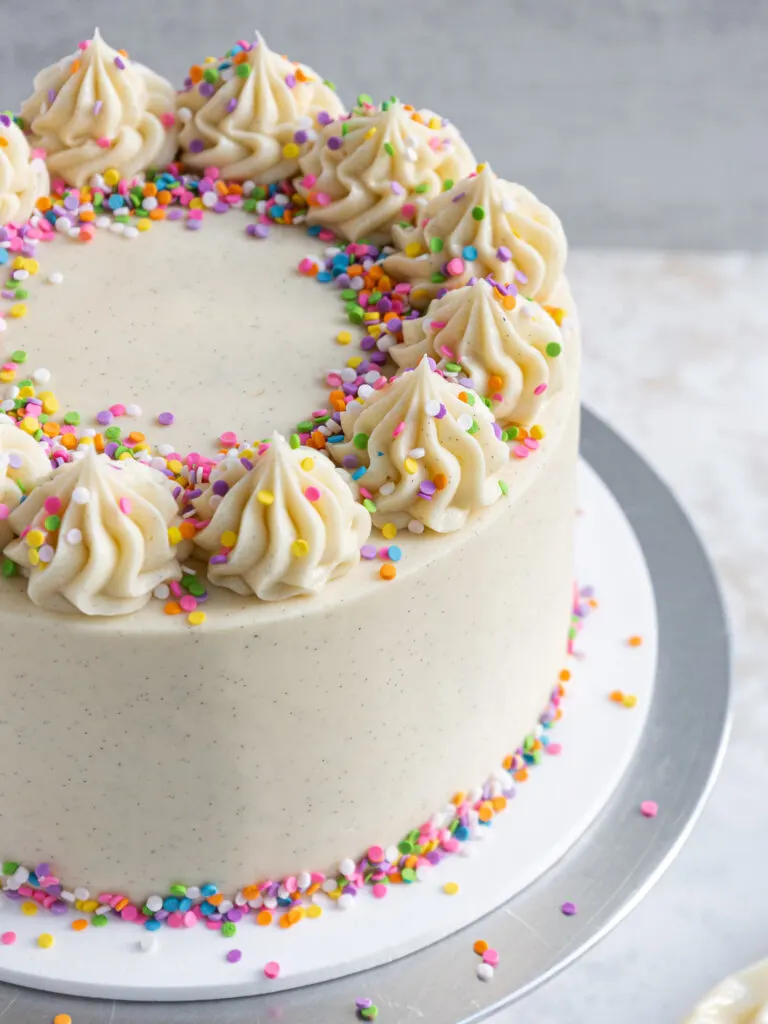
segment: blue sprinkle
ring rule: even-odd
[[[108,197],[107,203],[111,209],[119,209],[124,206],[124,201],[123,196],[117,193],[114,193]]]
[[[0,249],[0,266],[8,262],[9,257],[7,249]]]
[[[352,479],[357,480],[361,478],[367,471],[367,467],[361,466],[352,473]]]
[[[388,556],[391,561],[395,562],[399,561],[402,557],[402,551],[397,545],[393,545],[388,548]]]
[[[200,906],[201,913],[205,916],[209,916],[216,913],[216,909],[214,905],[207,902],[206,899]]]
[[[456,839],[463,842],[469,838],[469,830],[464,826],[460,824],[455,831],[454,836]]]
[[[319,225],[313,225],[307,229],[309,236],[317,236],[323,228]]]
[[[185,898],[180,901],[178,910],[182,913],[185,913],[191,909],[192,905],[192,900],[188,898]]]
[[[465,246],[462,251],[463,258],[469,261],[474,261],[477,257],[478,253],[476,248],[472,246]]]
[[[179,900],[174,897],[167,897],[163,902],[163,909],[169,912],[175,912],[179,910]]]
[[[217,886],[211,883],[207,883],[201,887],[200,891],[202,896],[207,897],[214,895],[216,895],[218,891]]]
[[[320,271],[317,275],[316,279],[320,282],[326,283],[332,280],[332,273],[325,271]]]
[[[344,442],[344,434],[337,434],[326,437],[326,444],[336,444]]]
[[[162,927],[162,923],[154,918],[150,918],[145,921],[144,927],[149,931],[157,931]]]

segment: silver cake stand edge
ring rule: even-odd
[[[148,1004],[93,1000],[36,992],[0,983],[0,1019],[8,1024],[39,1024],[66,1010],[77,1024],[251,1024],[280,1020],[288,1024],[334,1024],[353,1019],[354,1002],[362,993],[378,1003],[382,1024],[427,1021],[431,1024],[477,1024],[557,973],[598,942],[638,904],[676,855],[690,833],[712,787],[724,755],[729,728],[730,658],[727,625],[717,581],[700,541],[671,492],[632,448],[586,408],[582,419],[582,455],[613,492],[636,533],[652,576],[659,620],[659,653],[655,693],[641,744],[622,781],[602,812],[564,858],[531,886],[482,920],[482,936],[499,951],[502,965],[491,984],[483,985],[475,977],[476,958],[471,954],[472,931],[466,929],[407,958],[332,982],[258,997],[204,1003]],[[637,811],[640,801],[653,798],[662,810],[651,829]],[[558,910],[566,898],[578,904],[578,916],[566,919]]]

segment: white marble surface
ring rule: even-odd
[[[696,524],[720,573],[734,634],[735,701],[732,739],[722,773],[705,811],[683,851],[648,897],[606,940],[568,970],[499,1017],[498,1024],[678,1024],[696,1001],[723,976],[768,955],[768,817],[765,813],[768,772],[768,700],[764,695],[768,670],[768,308],[768,255],[725,254],[717,256],[579,251],[571,258],[571,276],[584,323],[586,362],[584,395],[587,403],[633,444],[671,485]]]

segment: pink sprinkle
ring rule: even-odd
[[[138,909],[133,904],[127,904],[121,912],[122,919],[130,922],[138,919],[139,915]]]
[[[369,848],[367,855],[370,862],[375,864],[379,863],[384,859],[385,851],[379,846],[373,846]]]
[[[452,351],[446,346],[444,345],[440,347],[440,351],[444,356],[450,360],[454,360],[454,355]]]
[[[658,812],[658,804],[654,801],[643,801],[640,806],[641,813],[646,817],[653,818],[657,816]]]
[[[283,885],[285,889],[288,893],[292,893],[296,892],[297,888],[297,880],[295,876],[289,876],[284,880]]]
[[[191,910],[188,911],[183,914],[183,925],[188,928],[194,927],[197,923],[198,919],[197,915]]]
[[[451,276],[460,276],[464,271],[464,262],[459,257],[455,257],[449,261],[446,266],[447,273]]]
[[[312,174],[306,174],[301,180],[300,184],[305,188],[309,189],[313,187],[316,182],[316,176]]]
[[[171,592],[175,597],[179,597],[182,595],[182,591],[181,586],[179,582],[174,580],[169,582],[169,587]]]
[[[403,217],[407,220],[411,219],[416,213],[416,208],[414,204],[410,203],[407,203],[403,205],[401,210]]]
[[[377,899],[383,899],[387,894],[388,886],[382,883],[375,883],[372,888],[372,892],[373,896]]]
[[[396,438],[402,434],[406,426],[405,421],[400,421],[400,423],[394,428],[393,433],[393,438]]]
[[[174,113],[169,111],[170,112],[165,112],[161,115],[160,120],[164,127],[169,128],[173,127],[176,122],[176,118]]]
[[[122,416],[126,414],[126,409],[124,405],[120,403],[118,403],[109,407],[110,413],[115,417]]]
[[[0,521],[6,520],[10,514],[9,506],[3,503],[0,503]]]
[[[343,383],[342,378],[338,374],[334,373],[329,373],[326,378],[327,384],[331,387],[336,388],[340,387]]]
[[[111,141],[107,138],[101,137],[96,140],[99,147],[103,149],[109,149],[111,145]]]
[[[228,447],[237,446],[237,434],[232,431],[226,431],[220,435],[220,439],[221,443]]]
[[[331,204],[331,197],[327,193],[321,192],[316,193],[315,200],[318,206],[325,207]]]
[[[459,848],[459,841],[454,838],[447,838],[442,841],[441,844],[442,847],[446,852],[451,853],[456,852]]]
[[[173,928],[178,928],[182,926],[183,916],[180,912],[176,911],[171,913],[170,913],[167,919],[167,925]]]
[[[545,749],[548,754],[554,756],[560,755],[562,748],[561,744],[557,743],[549,743]]]
[[[182,610],[186,612],[193,612],[197,607],[197,599],[192,595],[186,593],[179,601],[179,605]]]
[[[429,326],[431,330],[436,331],[442,330],[446,326],[446,322],[434,320],[430,322]]]
[[[4,945],[11,945],[16,942],[17,936],[15,932],[11,931],[7,931],[0,935],[0,941]]]
[[[513,449],[513,454],[517,457],[523,459],[528,457],[529,453],[529,449],[522,444],[517,444]]]
[[[264,967],[264,973],[267,978],[272,979],[277,978],[280,972],[280,966],[278,962],[274,961],[269,961]]]
[[[542,383],[534,389],[534,394],[538,396],[543,393],[547,390],[547,383]]]
[[[483,962],[495,967],[499,965],[499,953],[494,949],[489,947],[483,955]]]
[[[299,272],[304,274],[308,274],[312,271],[316,264],[309,258],[305,256],[300,262],[298,266]]]
[[[536,439],[531,437],[526,437],[523,443],[528,449],[533,451],[539,449],[539,443]]]
[[[318,488],[314,487],[309,487],[305,489],[305,497],[311,502],[317,502],[320,498],[320,492]]]
[[[132,504],[129,498],[124,496],[119,499],[119,507],[122,512],[128,516],[131,512],[132,508]]]
[[[61,511],[62,505],[61,499],[55,496],[49,496],[44,503],[44,507],[46,512],[51,515],[56,515]]]

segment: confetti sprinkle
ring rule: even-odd
[[[560,909],[563,915],[568,916],[574,916],[577,912],[577,908],[574,902],[567,901],[562,904]]]
[[[658,813],[658,806],[656,802],[648,800],[649,801],[643,801],[640,805],[640,810],[643,816],[650,818],[656,817]]]

